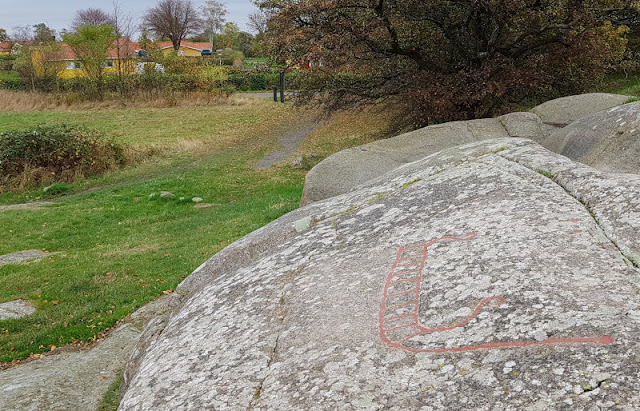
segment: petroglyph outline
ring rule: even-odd
[[[538,341],[515,341],[499,342],[448,348],[416,348],[405,346],[404,343],[420,335],[438,332],[443,332],[464,326],[477,317],[484,307],[492,301],[499,307],[506,301],[502,296],[487,297],[478,304],[473,312],[462,321],[449,327],[435,328],[428,328],[421,325],[419,319],[420,295],[422,277],[429,247],[437,242],[448,241],[469,241],[477,238],[477,233],[470,233],[462,237],[446,236],[438,239],[432,240],[427,243],[408,247],[402,246],[398,251],[396,259],[388,276],[379,313],[379,329],[382,340],[390,347],[416,353],[438,353],[471,351],[487,349],[512,348],[540,345],[569,344],[597,344],[608,345],[616,341],[610,336],[604,336],[588,338],[555,338]],[[408,336],[394,340],[387,334],[397,330],[412,330],[416,330]],[[391,286],[415,283],[415,288],[395,293],[390,292]],[[414,299],[403,303],[387,305],[391,298],[413,295]],[[384,316],[388,311],[407,308],[411,310],[411,305],[413,308],[409,314],[396,315],[388,317]],[[412,320],[408,323],[385,329],[385,322]]]

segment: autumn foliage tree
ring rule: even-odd
[[[77,58],[81,63],[83,71],[95,87],[96,95],[101,100],[104,96],[104,72],[109,50],[113,45],[116,38],[112,25],[85,25],[80,27],[74,33],[66,33],[62,36],[64,40],[74,52]]]
[[[613,25],[602,18],[598,10],[633,7],[637,2],[626,0],[336,0],[265,0],[258,4],[273,15],[268,24],[267,41],[273,57],[292,66],[310,62],[313,67],[305,84],[305,91],[328,96],[328,103],[341,106],[384,99],[401,109],[404,125],[417,127],[436,122],[496,115],[524,101],[581,91],[602,73],[607,63],[621,57],[625,46],[625,28]]]

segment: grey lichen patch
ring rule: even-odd
[[[293,221],[293,226],[298,233],[301,233],[305,231],[311,227],[313,223],[313,218],[312,216],[308,216],[301,219],[294,222]]]

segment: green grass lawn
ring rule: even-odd
[[[634,96],[640,96],[640,74],[631,74],[627,75],[621,74],[614,74],[606,77],[606,78],[603,84],[597,91],[618,94]]]
[[[26,191],[0,194],[0,205],[33,200],[55,200],[54,205],[41,210],[0,211],[0,255],[23,250],[40,249],[56,253],[43,260],[0,266],[0,302],[24,298],[36,306],[37,313],[26,319],[0,321],[0,362],[22,359],[66,344],[91,340],[142,305],[172,290],[197,267],[230,243],[298,207],[306,171],[293,169],[286,163],[260,172],[253,167],[265,154],[277,148],[277,136],[306,114],[290,106],[249,99],[243,104],[208,107],[180,107],[165,109],[121,109],[84,111],[0,112],[0,131],[33,127],[38,125],[79,124],[105,131],[137,150],[155,149],[157,154],[138,164],[100,176],[82,179],[65,187],[67,196],[55,199],[46,196],[41,187]],[[371,141],[384,126],[380,116],[374,121],[354,121],[354,117],[342,115],[336,117],[312,136],[302,149],[306,152],[316,152],[324,156],[343,148]],[[148,195],[170,190],[176,197],[170,200]],[[202,197],[207,207],[195,208],[192,197]]]
[[[70,191],[79,193],[56,201],[55,205],[44,210],[0,212],[0,254],[30,249],[41,249],[59,253],[40,261],[0,266],[0,302],[23,298],[36,305],[37,313],[28,319],[0,321],[0,362],[18,359],[72,342],[89,340],[143,304],[175,288],[179,282],[204,261],[228,244],[298,206],[303,183],[303,173],[285,166],[258,172],[252,166],[266,152],[275,148],[279,124],[285,119],[296,121],[297,111],[287,106],[255,102],[247,105],[200,108],[0,113],[0,131],[44,124],[81,124],[116,133],[119,140],[138,148],[154,146],[162,153],[142,164],[70,185]],[[0,202],[9,203],[42,197],[41,188],[29,192],[0,194]],[[175,199],[148,198],[161,190],[174,192]],[[210,207],[195,209],[191,197],[202,197]]]

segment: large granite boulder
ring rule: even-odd
[[[391,138],[377,141],[361,146],[341,151],[327,158],[310,170],[305,179],[305,186],[301,202],[302,206],[324,199],[348,192],[363,183],[377,177],[404,164],[415,161],[445,149],[478,141],[503,137],[537,138],[549,134],[550,129],[545,127],[538,116],[532,113],[513,113],[497,118],[451,122],[427,127]]]
[[[504,137],[516,137],[533,139],[554,152],[559,152],[561,138],[553,132],[579,119],[622,104],[628,100],[629,96],[600,93],[590,93],[581,95],[565,97],[547,102],[532,109],[530,113],[513,113],[496,118],[446,123],[427,127],[406,134],[338,152],[321,162],[307,174],[301,205],[306,205],[310,203],[348,192],[363,183],[379,176],[399,166],[422,158],[448,148],[483,140]]]
[[[564,127],[582,118],[604,110],[624,104],[629,98],[629,96],[604,93],[590,93],[586,94],[564,97],[546,102],[530,110],[539,116],[543,123],[553,125],[557,127]]]
[[[603,171],[616,172],[640,173],[640,103],[632,103],[616,107],[582,118],[542,139],[540,143],[552,151],[560,153],[574,160],[593,167]]]
[[[502,138],[449,149],[401,167],[349,193],[298,209],[228,247],[193,273],[177,290],[184,302],[162,325],[146,332],[147,337],[128,368],[121,410],[256,409],[300,410],[305,409],[587,409],[640,407],[640,301],[637,293],[640,282],[640,176],[602,173],[550,152],[528,139]]]

